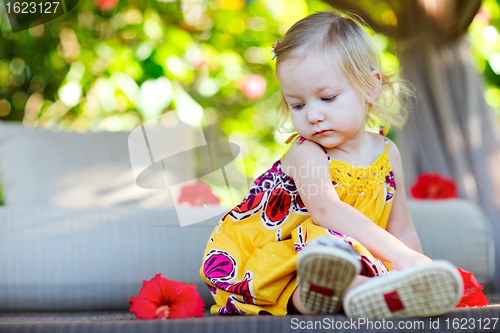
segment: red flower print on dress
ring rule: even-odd
[[[178,204],[187,203],[193,206],[201,206],[205,204],[220,204],[220,199],[212,193],[212,191],[210,187],[201,181],[194,184],[189,184],[182,187],[180,195],[178,199]]]
[[[489,304],[489,303],[482,291],[483,287],[477,280],[473,274],[460,268],[457,268],[462,277],[464,285],[464,291],[461,299],[457,307],[468,307],[485,306]]]
[[[290,212],[291,202],[291,197],[289,193],[282,188],[275,188],[271,193],[269,199],[266,203],[265,212],[266,217],[272,222],[267,225],[273,227],[275,223],[283,220],[287,218]]]
[[[253,287],[252,289],[253,274],[251,271],[247,271],[241,281],[221,282],[215,282],[216,287],[227,292],[235,294],[242,296],[244,302],[248,304],[254,304],[253,297],[254,299]]]
[[[413,198],[420,199],[443,199],[456,198],[458,197],[455,183],[450,179],[436,173],[422,173],[418,178],[415,184],[411,188],[411,193]]]
[[[244,199],[242,203],[238,205],[225,215],[229,215],[234,222],[244,220],[256,214],[263,206],[264,202],[267,198],[267,192],[260,192],[260,193],[253,195],[248,196]]]
[[[207,285],[212,295],[212,296],[216,296],[217,294],[217,288],[207,283]]]
[[[385,182],[387,185],[388,183],[388,189],[387,186],[384,190],[386,198],[386,200],[385,198],[386,203],[391,201],[393,199],[394,195],[394,191],[396,190],[396,186],[394,174],[391,170],[386,177]]]
[[[161,276],[161,273],[157,273],[151,280],[147,281],[143,280],[143,285],[137,297],[131,297],[129,303],[131,306],[129,311],[134,313],[139,319],[167,319],[197,317],[202,317],[205,307],[203,300],[196,290],[196,286],[167,279]]]
[[[299,195],[293,180],[280,170],[280,159],[267,171],[257,178],[251,186],[243,202],[226,214],[235,222],[241,221],[260,212],[264,227],[268,229],[275,229],[281,226],[283,222],[287,219],[291,212],[303,215],[308,215],[308,212]]]
[[[390,171],[386,177],[385,183],[386,182],[392,189],[396,190],[395,175],[394,177],[393,171]]]
[[[226,305],[222,306],[218,311],[220,314],[227,315],[249,315],[244,312],[238,309],[234,304],[235,303],[243,303],[243,302],[237,299],[235,295],[230,295],[227,300]]]

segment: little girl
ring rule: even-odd
[[[217,304],[212,307],[212,313],[239,314],[335,313],[343,306],[347,315],[355,317],[428,316],[445,313],[457,304],[463,291],[461,278],[455,267],[445,262],[433,262],[424,255],[408,211],[405,194],[404,189],[401,161],[397,146],[383,135],[366,132],[365,127],[375,116],[387,123],[401,127],[406,119],[403,108],[397,113],[387,111],[389,105],[399,105],[398,91],[404,95],[408,90],[402,82],[396,87],[397,78],[382,71],[379,58],[370,36],[356,20],[343,14],[335,12],[321,12],[309,16],[294,24],[273,50],[282,94],[279,110],[291,118],[296,134],[286,141],[294,140],[286,153],[267,171],[254,181],[242,203],[231,210],[219,221],[207,244],[200,273],[208,285]]]

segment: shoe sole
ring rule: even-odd
[[[463,292],[463,281],[456,268],[447,262],[441,261],[436,261],[426,265],[412,267],[381,277],[376,277],[351,290],[346,294],[343,304],[345,313],[348,317],[361,318],[421,317],[440,315],[449,311],[459,302]]]
[[[335,313],[339,311],[342,305],[342,300],[347,289],[361,269],[361,264],[355,257],[341,250],[325,246],[326,247],[305,248],[299,257],[297,272],[300,278],[299,285],[300,298],[304,306],[312,312],[318,314]]]

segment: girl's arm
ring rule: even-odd
[[[392,267],[396,269],[401,269],[408,266],[430,262],[429,258],[408,247],[404,243],[376,224],[356,209],[340,200],[332,184],[329,173],[329,166],[327,158],[321,147],[313,142],[307,140],[300,144],[293,144],[283,161],[283,168],[286,174],[293,178],[297,187],[302,200],[307,208],[310,215],[315,224],[353,237],[363,244],[375,257],[390,262]]]
[[[410,248],[418,252],[423,253],[420,241],[410,216],[408,208],[403,177],[403,172],[401,159],[399,150],[395,144],[389,140],[389,156],[396,183],[396,189],[390,214],[387,227],[387,231],[397,238]]]

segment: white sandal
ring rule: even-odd
[[[346,293],[343,303],[344,311],[348,317],[363,318],[417,317],[423,317],[439,315],[447,312],[455,307],[460,300],[463,292],[463,281],[456,267],[445,261],[436,261],[428,264],[409,267],[400,271],[392,271],[386,275],[373,278]]]
[[[299,283],[300,298],[304,306],[313,313],[321,314],[328,313],[335,313],[339,311],[342,305],[342,298],[355,277],[360,272],[361,268],[360,260],[358,259],[359,253],[347,243],[324,236],[311,241],[299,254],[297,272]]]

